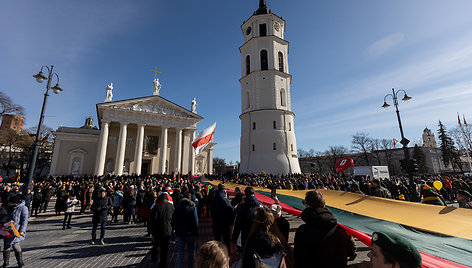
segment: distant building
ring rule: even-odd
[[[23,131],[24,123],[24,117],[22,116],[14,115],[10,114],[6,114],[2,116],[2,122],[0,128],[0,130],[6,129],[10,129],[18,131]]]
[[[423,147],[436,148],[437,148],[437,145],[436,141],[435,136],[430,129],[426,128],[425,128],[423,132],[422,138],[423,140]]]

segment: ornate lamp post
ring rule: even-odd
[[[43,81],[47,80],[46,93],[45,91],[40,118],[34,143],[31,158],[29,163],[29,167],[27,173],[27,180],[25,189],[29,189],[32,181],[33,176],[35,172],[36,163],[39,146],[39,142],[41,130],[43,124],[45,108],[47,103],[47,99],[49,95],[48,93],[50,89],[56,94],[57,94],[64,90],[59,86],[59,76],[55,73],[52,72],[54,67],[52,64],[51,67],[46,66],[42,66],[40,72],[33,76],[39,84],[43,82]],[[56,85],[51,88],[51,84],[53,74],[57,79]],[[43,70],[45,67],[48,72],[48,77],[44,77]]]
[[[412,98],[407,95],[406,91],[401,89],[396,91],[392,87],[392,94],[387,94],[384,98],[384,104],[380,107],[384,108],[388,108],[390,106],[386,101],[387,97],[392,97],[394,105],[396,109],[396,112],[400,131],[402,140],[399,142],[403,145],[403,149],[406,162],[409,166],[410,160],[410,158],[409,151],[407,146],[409,142],[409,140],[404,137],[404,134],[400,117],[400,115],[398,107],[398,99],[397,97],[399,92],[403,92],[405,96],[401,99],[404,101],[408,101]],[[411,169],[407,168],[410,179],[410,183],[411,183],[412,177]]]

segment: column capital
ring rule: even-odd
[[[129,123],[130,122],[120,122],[120,126],[127,126]]]
[[[147,126],[147,124],[141,123],[137,123],[138,128],[139,127],[143,127]]]
[[[103,123],[107,123],[108,124],[112,122],[112,120],[106,119],[108,120],[103,120],[102,118],[101,122]]]

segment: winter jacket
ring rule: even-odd
[[[75,206],[79,201],[75,198],[71,199],[73,198],[69,197],[66,202],[66,205],[67,207],[65,212],[68,213],[73,213],[75,210]]]
[[[123,196],[121,192],[122,191],[117,190],[113,196],[113,207],[122,207],[123,203]]]
[[[25,205],[25,203],[23,199],[20,204],[16,206],[12,206],[8,207],[9,217],[11,221],[13,221],[14,226],[16,227],[19,233],[23,232],[24,234],[19,237],[20,238],[16,237],[7,238],[5,242],[9,245],[11,245],[21,241],[25,239],[26,231],[28,223],[28,209]]]
[[[128,193],[126,193],[123,198],[123,203],[124,213],[130,215],[135,215],[136,213],[136,200],[135,196]]]
[[[234,216],[233,208],[231,205],[229,200],[225,196],[225,191],[217,191],[214,197],[211,202],[211,214],[213,221],[213,230],[222,230],[229,229],[233,222]]]
[[[30,209],[32,200],[33,198],[33,194],[29,193],[31,194],[27,194],[23,195],[23,199],[25,202],[25,206],[29,208],[27,209]]]
[[[241,235],[242,246],[244,246],[251,227],[252,227],[254,216],[257,208],[262,207],[262,205],[257,199],[254,194],[253,196],[247,197],[245,201],[239,205],[236,216],[233,229],[232,238],[232,243],[236,244],[240,233]]]
[[[174,206],[167,201],[163,201],[165,202],[160,202],[155,205],[152,209],[150,214],[151,218],[152,225],[152,235],[158,239],[162,237],[171,236],[172,232],[172,227],[171,223],[174,210]]]
[[[295,267],[299,268],[302,267],[347,267],[348,256],[354,258],[356,249],[354,242],[350,236],[342,228],[337,226],[337,222],[336,218],[328,208],[307,208],[302,212],[301,217],[304,222],[296,231],[294,243],[294,249]]]
[[[99,197],[95,199],[94,199],[91,209],[93,211],[93,215],[94,219],[102,219],[100,220],[106,219],[107,215],[108,215],[108,211],[111,207],[110,200],[106,196],[104,197]]]
[[[198,225],[199,223],[197,213],[197,208],[195,207],[195,203],[190,200],[186,198],[184,198],[179,201],[179,203],[174,212],[172,219],[172,225],[176,232],[178,237],[187,237],[196,235],[198,231]]]

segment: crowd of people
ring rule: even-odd
[[[213,187],[201,183],[199,179],[187,176],[181,178],[170,175],[140,176],[64,177],[47,178],[34,182],[31,186],[32,190],[21,191],[18,185],[3,184],[0,194],[2,206],[0,210],[0,225],[12,221],[20,233],[20,237],[4,238],[3,267],[9,266],[10,247],[14,250],[19,267],[24,267],[20,243],[25,237],[29,216],[37,216],[47,211],[51,199],[55,196],[54,210],[57,216],[64,213],[63,230],[73,228],[72,221],[74,213],[91,213],[91,245],[105,245],[107,222],[122,222],[130,225],[139,223],[146,226],[146,236],[152,236],[151,259],[162,268],[168,263],[168,248],[170,243],[177,243],[177,267],[183,267],[184,263],[191,267],[229,267],[229,260],[232,255],[232,267],[304,267],[346,267],[349,260],[356,259],[356,248],[352,238],[343,229],[338,227],[336,218],[326,206],[322,193],[316,189],[332,189],[389,198],[443,205],[457,200],[461,207],[472,208],[471,180],[464,177],[442,177],[392,178],[383,180],[364,178],[355,179],[343,176],[314,174],[308,175],[277,176],[252,174],[231,176],[207,176],[210,180],[217,179],[223,182],[229,181],[242,185],[235,189],[234,196],[228,199],[227,190],[223,184]],[[288,244],[290,225],[283,215],[275,194],[273,205],[266,207],[255,198],[254,186],[276,189],[307,190],[304,202],[306,208],[302,211],[301,218],[304,223],[296,230],[293,248]],[[371,238],[374,245],[369,256],[373,262],[398,263],[406,267],[417,267],[422,263],[412,245],[393,234],[387,233],[378,233]],[[199,223],[202,217],[211,218],[214,241],[207,242],[196,251],[195,244]],[[440,191],[436,190],[433,181],[441,180],[444,186]],[[100,226],[100,235],[97,240],[97,230]],[[194,261],[194,252],[198,253]],[[81,208],[76,212],[76,206]]]
[[[403,176],[398,177],[394,176],[387,178],[372,179],[367,177],[352,177],[334,174],[319,174],[316,173],[307,175],[303,174],[286,175],[288,176],[257,174],[250,174],[234,176],[220,177],[221,180],[249,186],[258,186],[273,189],[306,190],[315,189],[325,189],[351,192],[386,198],[416,202],[421,202],[430,204],[445,205],[457,201],[460,207],[467,208],[472,208],[472,178],[463,176],[416,176],[411,179]],[[442,187],[438,190],[434,185],[435,180],[441,182]]]

